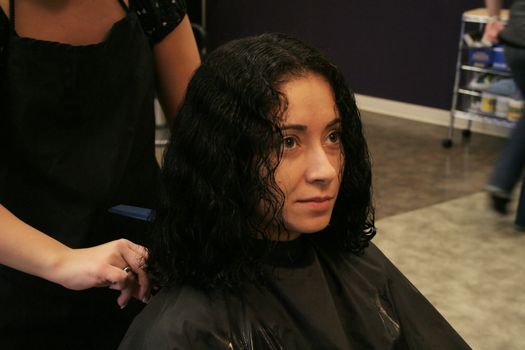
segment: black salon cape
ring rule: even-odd
[[[380,251],[375,245],[371,244],[362,256],[352,254],[340,255],[329,252],[311,238],[304,237],[293,241],[280,243],[273,257],[275,277],[264,287],[250,286],[240,297],[221,291],[206,295],[188,285],[162,290],[136,318],[120,345],[119,350],[161,349],[284,349],[288,350],[323,349],[387,349],[450,350],[470,348],[447,322],[427,300]]]

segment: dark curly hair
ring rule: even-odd
[[[279,88],[285,82],[314,73],[324,77],[333,89],[342,127],[341,143],[344,156],[344,167],[340,189],[330,222],[332,248],[360,254],[375,233],[373,208],[371,202],[371,170],[368,152],[356,103],[341,74],[321,53],[298,40],[282,34],[265,34],[230,42],[214,51],[196,72],[189,85],[184,103],[171,128],[171,140],[166,152],[163,166],[164,198],[157,212],[155,227],[149,247],[150,255],[147,266],[159,285],[187,283],[203,290],[239,286],[243,283],[257,279],[263,275],[261,262],[273,246],[266,232],[268,220],[279,227],[281,235],[287,234],[282,217],[284,195],[275,182],[274,175],[280,156],[279,146],[282,135],[279,128],[287,103]],[[261,215],[261,207],[268,208],[268,215]]]

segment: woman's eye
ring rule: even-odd
[[[333,143],[338,143],[340,140],[340,132],[333,131],[335,132],[331,132],[328,136],[329,141]]]
[[[292,137],[284,137],[282,143],[283,147],[286,149],[291,149],[295,147],[297,143],[295,139]]]

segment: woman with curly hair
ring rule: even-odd
[[[171,142],[166,153],[163,171],[166,196],[156,215],[156,229],[149,246],[148,270],[163,288],[134,322],[121,344],[122,349],[468,349],[467,345],[430,304],[370,241],[375,233],[371,193],[371,167],[358,111],[353,97],[336,67],[317,51],[297,40],[280,34],[267,34],[231,42],[213,52],[197,71],[189,85],[185,102],[172,127]]]

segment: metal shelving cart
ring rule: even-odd
[[[509,128],[513,126],[514,122],[493,113],[485,113],[480,111],[479,107],[482,95],[481,91],[469,87],[468,82],[481,74],[488,74],[505,77],[511,77],[511,73],[507,71],[477,66],[469,63],[468,58],[468,49],[472,49],[466,45],[464,38],[465,34],[475,30],[482,33],[485,25],[489,19],[488,13],[485,8],[480,8],[463,12],[456,67],[452,104],[450,112],[450,121],[447,138],[443,139],[442,146],[449,149],[453,144],[454,123],[456,118],[464,119],[468,121],[467,128],[462,131],[462,136],[468,139],[471,135],[471,126],[473,121],[488,123],[504,126]],[[500,15],[503,22],[507,22],[509,11],[503,9]]]

